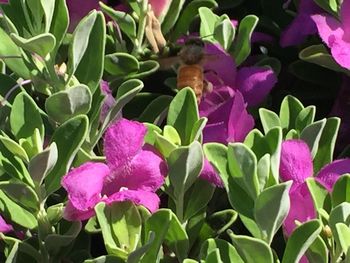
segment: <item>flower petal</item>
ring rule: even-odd
[[[100,121],[103,122],[112,106],[114,105],[115,101],[107,81],[102,80],[100,84],[100,87],[103,95],[105,95],[105,99],[104,99],[100,115]]]
[[[12,231],[13,229],[11,225],[6,223],[4,219],[2,219],[4,218],[0,216],[0,232],[2,233],[6,233]]]
[[[110,203],[117,202],[130,201],[137,205],[142,205],[148,209],[152,213],[156,211],[159,207],[160,200],[156,193],[146,191],[138,190],[124,190],[116,193],[109,197],[106,201],[107,204],[112,204]]]
[[[123,166],[114,171],[105,182],[102,194],[108,196],[112,195],[116,192],[123,188],[126,188],[132,190],[137,190],[150,191],[155,192],[164,182],[164,178],[167,174],[167,167],[166,163],[160,155],[156,151],[152,146],[145,145],[140,153],[139,153],[129,162]]]
[[[346,38],[349,42],[350,40],[350,0],[343,0],[342,5],[341,3],[340,14],[340,18],[342,22],[343,28],[346,35]]]
[[[322,168],[316,177],[316,180],[326,187],[329,192],[331,192],[334,184],[341,175],[348,173],[350,173],[350,159],[339,159],[341,160],[336,160]]]
[[[68,221],[81,221],[86,220],[90,218],[95,215],[94,206],[93,206],[88,209],[84,211],[78,209],[69,201],[68,201],[64,210],[63,214],[63,218]]]
[[[280,162],[280,166],[279,170],[280,172],[280,176],[283,181],[293,180],[292,190],[304,183],[305,179],[313,175],[313,166],[311,153],[308,146],[304,141],[300,140],[287,140],[282,143],[281,157]]]
[[[287,236],[290,236],[296,227],[295,220],[296,220],[302,223],[310,220],[316,217],[316,212],[313,203],[312,199],[307,186],[305,182],[293,190],[290,190],[290,209],[286,219],[283,224],[284,231]]]
[[[205,180],[219,187],[223,187],[223,183],[221,179],[218,174],[214,168],[205,157],[204,159],[204,165],[202,170],[199,176],[200,178]]]
[[[169,4],[170,6],[171,0],[150,0],[148,1],[152,8],[152,9],[156,17],[158,17],[162,15],[162,11],[163,12],[168,9]]]
[[[238,70],[236,85],[242,94],[245,100],[249,106],[256,106],[262,102],[266,97],[277,82],[277,78],[273,70],[269,68],[259,67],[245,67]]]
[[[69,200],[74,207],[79,210],[85,211],[93,207],[100,201],[101,197],[100,195],[102,190],[104,180],[110,172],[108,166],[102,163],[88,162],[72,170],[66,175],[62,179],[61,184],[67,191]]]
[[[118,121],[110,126],[107,130],[104,137],[104,151],[106,158],[108,166],[113,170],[117,170],[118,168],[123,166],[135,156],[141,149],[144,142],[144,137],[148,129],[141,123],[134,121],[127,120],[122,118]]]
[[[316,15],[312,15],[312,19],[316,24],[318,31],[319,34],[322,40],[326,43],[328,47],[332,48],[334,42],[338,39],[338,40],[342,39],[342,38],[344,34],[341,23],[333,17],[326,14],[318,14]]]
[[[233,87],[235,87],[236,70],[236,66],[234,61],[232,57],[227,53],[225,51],[219,44],[205,44],[205,52],[209,57],[204,66],[204,70],[208,72],[213,72],[216,74],[220,81],[212,78],[207,79],[214,85],[220,85],[224,84]],[[207,77],[207,73],[205,76]]]
[[[333,43],[331,49],[331,53],[333,57],[339,65],[347,69],[350,69],[350,41],[348,42],[346,42],[341,39],[336,39]]]
[[[254,119],[246,110],[246,104],[241,93],[237,91],[234,98],[228,122],[228,135],[227,142],[242,142],[250,131],[253,129],[255,124]]]

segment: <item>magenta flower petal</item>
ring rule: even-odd
[[[3,217],[0,216],[0,232],[3,233],[7,233],[13,230],[13,227],[9,224],[7,224],[3,218]]]
[[[102,80],[100,84],[100,87],[103,95],[105,95],[105,98],[102,107],[100,115],[100,121],[103,122],[112,106],[114,105],[115,101],[107,81]]]
[[[228,125],[228,142],[242,142],[250,131],[253,129],[255,124],[254,119],[246,110],[246,104],[241,93],[237,91],[234,98],[233,104],[230,115]]]
[[[71,203],[76,209],[84,211],[94,207],[101,199],[100,193],[101,193],[103,186],[103,182],[110,172],[108,166],[102,163],[88,162],[72,170],[66,175],[62,179],[61,183],[68,193],[68,197]]]
[[[350,41],[350,1],[348,0],[343,0],[342,5],[341,3],[340,14],[340,18],[342,22],[343,28],[346,35],[346,40],[349,41]]]
[[[236,70],[236,66],[234,61],[232,57],[227,53],[225,51],[219,44],[205,44],[205,54],[209,55],[207,60],[204,66],[204,70],[209,73],[216,73],[217,79],[210,78],[207,74],[205,75],[207,79],[215,85],[220,85],[224,84],[233,87],[235,87]]]
[[[311,15],[319,13],[323,10],[312,0],[301,0],[299,4],[298,10],[298,14],[289,26],[282,32],[280,41],[280,45],[283,47],[301,44],[305,39],[308,35],[317,34],[317,28],[314,21],[312,20]]]
[[[344,34],[344,31],[340,22],[334,18],[326,14],[316,14],[318,15],[313,15],[312,18],[315,22],[320,36],[323,41],[327,44],[327,46],[331,48],[334,42],[339,39],[343,39],[342,38]]]
[[[107,182],[106,182],[102,191],[102,194],[107,196],[111,195],[117,191],[121,189],[126,188],[132,190],[139,190],[155,192],[164,182],[164,177],[167,173],[167,166],[165,162],[161,156],[157,153],[153,147],[149,146],[145,146],[142,151],[138,153],[135,157],[123,166],[113,172],[109,177]]]
[[[306,183],[304,183],[293,189],[295,190],[290,190],[290,209],[286,219],[283,224],[284,231],[287,236],[290,236],[296,227],[295,220],[296,220],[302,223],[310,220],[316,217],[316,212],[313,203],[312,198],[307,187]]]
[[[227,86],[215,86],[215,87],[212,91],[207,93],[203,96],[199,106],[199,110],[200,116],[207,116],[211,113],[215,111],[220,105],[230,98],[234,96],[235,92],[231,87]]]
[[[156,211],[159,207],[160,200],[158,196],[155,193],[147,191],[137,190],[127,190],[127,189],[118,192],[110,196],[106,201],[107,204],[112,204],[110,203],[117,202],[130,201],[137,205],[142,205],[148,209],[152,213]]]
[[[135,121],[131,121],[124,119],[120,119],[119,121],[111,125],[107,130],[104,137],[104,152],[106,156],[107,164],[112,170],[116,170],[123,165],[131,160],[135,155],[141,151],[142,146],[144,142],[144,137],[148,129],[141,123]]]
[[[293,180],[292,191],[300,185],[304,183],[305,179],[313,175],[313,166],[311,153],[308,146],[304,141],[300,140],[287,140],[282,143],[281,155],[280,164],[279,172],[280,170],[280,176],[283,181]]]
[[[346,42],[341,39],[333,42],[331,49],[331,53],[333,57],[337,62],[340,65],[345,68],[350,69],[350,42]]]
[[[206,110],[205,113],[210,113],[207,115],[200,115],[208,118],[208,122],[203,131],[203,142],[217,142],[225,144],[232,142],[243,141],[248,132],[254,127],[254,120],[252,116],[246,111],[246,106],[243,99],[242,95],[237,91],[233,97],[229,97],[226,101],[218,105],[215,105],[213,110]]]
[[[80,210],[75,207],[69,200],[66,204],[63,214],[63,218],[69,221],[79,221],[86,220],[90,218],[95,215],[94,206],[91,207],[85,210]],[[95,206],[97,204],[96,202]]]
[[[339,159],[341,160],[336,160],[322,168],[316,177],[315,176],[316,180],[326,187],[329,192],[331,192],[334,184],[342,174],[350,173],[350,159]]]
[[[277,78],[273,70],[269,68],[257,67],[244,67],[239,70],[237,76],[236,85],[242,94],[245,100],[249,106],[256,106],[262,102],[266,97],[277,82]]]
[[[209,182],[210,183],[214,184],[214,185],[219,187],[223,187],[223,183],[221,179],[218,174],[214,168],[205,157],[204,160],[204,165],[202,170],[199,176],[200,178]]]
[[[69,27],[70,31],[72,31],[80,21],[80,20],[88,14],[91,10],[95,9],[99,9],[99,0],[86,0],[82,1],[74,0],[68,0],[66,1],[70,17],[70,23]],[[105,3],[108,1],[104,0],[100,1]]]

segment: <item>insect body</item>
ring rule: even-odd
[[[204,51],[204,42],[199,39],[189,39],[179,53],[180,58],[183,64],[178,68],[177,83],[177,88],[180,89],[190,86],[194,91],[197,98],[197,102],[199,103],[201,99],[203,93],[203,89],[208,85],[204,80],[203,65]]]

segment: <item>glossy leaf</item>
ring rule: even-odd
[[[237,66],[244,62],[249,55],[251,51],[251,46],[250,42],[252,34],[259,20],[257,16],[253,15],[248,15],[241,20],[239,24],[237,39],[236,39],[232,49],[231,53],[235,59],[235,60]]]
[[[114,54],[109,54],[105,56],[105,69],[106,71],[114,76],[119,76],[123,77],[126,75],[138,72],[140,68],[138,60],[133,56],[129,54],[125,53],[112,53]]]
[[[88,120],[86,116],[82,115],[78,115],[62,124],[59,128],[55,130],[51,141],[56,143],[58,151],[58,158],[55,166],[47,176],[45,179],[45,184],[46,190],[48,194],[53,192],[60,188],[61,177],[67,173],[74,158],[80,147],[85,139],[87,135],[88,124]]]
[[[260,109],[259,110],[259,114],[265,134],[272,128],[275,127],[280,127],[281,125],[280,120],[278,115],[272,111],[262,108]]]
[[[320,233],[322,228],[320,222],[317,220],[311,220],[297,227],[289,238],[287,242],[286,248],[283,256],[282,263],[291,263],[298,262],[307,250],[312,244]]]
[[[194,92],[191,88],[185,88],[180,90],[171,103],[170,103],[167,120],[167,124],[172,126],[176,129],[180,136],[183,145],[188,145],[190,142],[192,130],[193,125],[198,121],[199,115],[197,106],[196,99]]]
[[[54,49],[56,44],[56,40],[54,36],[52,34],[48,33],[44,33],[28,39],[23,38],[17,35],[12,33],[11,37],[15,44],[20,47],[29,52],[35,53],[44,58]]]
[[[185,2],[185,0],[174,0],[170,2],[170,5],[165,16],[161,22],[161,30],[164,35],[168,33],[174,26],[176,22],[177,21],[183,6]]]
[[[324,128],[326,124],[326,119],[322,119],[322,120],[315,122],[308,126],[302,131],[300,135],[300,139],[304,140],[308,145],[311,152],[313,159],[316,155],[318,150],[319,144],[322,134]]]
[[[332,206],[335,207],[340,204],[344,202],[346,202],[350,203],[350,174],[345,174],[338,179],[334,185],[333,188],[331,195],[332,201]]]
[[[301,111],[305,108],[304,107],[300,101],[296,98],[292,96],[288,95],[283,100],[281,104],[280,109],[279,117],[281,122],[281,126],[283,130],[284,134],[290,130],[296,128],[296,120]]]
[[[255,220],[261,230],[263,239],[270,245],[274,236],[280,227],[287,216],[289,211],[290,205],[289,196],[289,192],[291,185],[291,181],[287,182],[270,187],[261,192],[256,200],[254,210]]]
[[[87,114],[91,107],[92,97],[91,93],[88,87],[84,85],[78,85],[73,87],[72,87],[54,94],[47,99],[45,103],[46,112],[51,118],[57,122],[62,123],[80,114]]]

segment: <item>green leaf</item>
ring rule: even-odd
[[[198,10],[201,21],[200,28],[200,35],[202,38],[206,38],[213,39],[213,36],[215,28],[216,23],[219,21],[219,16],[218,16],[212,12],[209,8],[205,7],[200,7]]]
[[[163,121],[163,119],[166,115],[170,104],[173,98],[173,97],[166,95],[160,95],[155,99],[150,102],[142,113],[139,117],[138,120],[141,122],[148,122],[160,125]]]
[[[54,11],[51,22],[50,29],[50,33],[53,34],[56,40],[56,45],[55,50],[57,51],[59,47],[60,47],[68,28],[69,20],[68,8],[67,8],[65,0],[56,0],[55,3]],[[46,5],[47,1],[43,0],[41,1],[42,5]]]
[[[241,258],[235,248],[231,244],[224,240],[220,239],[207,239],[203,244],[200,251],[200,259],[205,259],[207,255],[208,255],[217,248],[219,250],[220,256],[223,262],[231,262],[244,263],[243,259]]]
[[[165,138],[171,142],[176,145],[181,145],[181,140],[179,135],[176,130],[176,129],[171,126],[167,125],[165,125],[163,129],[163,135]]]
[[[8,196],[14,201],[22,205],[26,208],[36,213],[39,209],[39,199],[37,195],[33,189],[29,186],[25,184],[20,182],[10,181],[3,181],[1,182],[0,183],[0,189]]]
[[[264,188],[268,181],[270,173],[270,156],[269,154],[265,154],[258,162],[257,167],[257,173],[259,184],[259,189],[260,193]]]
[[[306,255],[310,263],[328,263],[328,249],[323,239],[319,236],[316,239],[309,248],[306,253]]]
[[[339,240],[340,245],[342,249],[342,251],[346,253],[350,247],[350,229],[346,224],[342,223],[337,223],[336,226],[336,228]]]
[[[191,137],[190,141],[192,142],[196,140],[201,141],[202,136],[202,132],[208,120],[206,117],[201,117],[194,125],[192,129],[191,136]]]
[[[265,134],[271,129],[274,127],[280,127],[281,125],[280,120],[277,114],[272,111],[262,108],[259,109],[259,114]]]
[[[211,228],[214,232],[214,235],[218,236],[224,233],[227,229],[231,227],[233,223],[237,220],[238,216],[238,214],[235,210],[231,209],[226,209],[214,213],[207,217],[207,223]]]
[[[314,106],[308,106],[300,111],[295,121],[295,126],[296,130],[301,131],[308,126],[314,122],[316,107]]]
[[[240,22],[239,25],[237,38],[233,46],[231,54],[232,54],[235,59],[236,65],[238,66],[243,62],[244,62],[249,55],[251,51],[251,45],[250,43],[252,34],[259,20],[257,16],[253,15],[247,15],[249,16],[245,16]]]
[[[228,50],[232,44],[233,41],[235,36],[235,28],[231,22],[232,21],[228,18],[227,18],[222,21],[219,22],[219,24],[217,24],[214,30],[214,37],[220,44],[225,50]]]
[[[300,101],[296,98],[290,95],[287,95],[283,100],[281,104],[279,116],[281,122],[281,126],[283,130],[283,133],[286,134],[289,130],[297,128],[296,127],[296,120],[301,111],[305,108],[304,107]]]
[[[327,48],[322,44],[318,45],[313,45],[306,48],[302,50],[299,54],[299,58],[307,62],[313,63],[331,70],[334,71],[349,74],[347,70],[339,65],[329,53]]]
[[[340,204],[344,202],[346,202],[350,203],[350,174],[346,174],[337,179],[337,180],[333,187],[332,193],[331,194],[332,202],[332,206],[335,207]]]
[[[71,244],[76,238],[81,230],[82,224],[79,220],[74,222],[70,222],[66,224],[69,226],[65,227],[63,226],[65,222],[60,223],[60,233],[58,234],[49,234],[45,239],[45,247],[52,257],[54,257],[58,258],[64,254]],[[63,228],[66,231],[62,231]]]
[[[12,247],[10,254],[11,255],[8,255],[5,263],[8,263],[21,262],[21,260],[27,262],[40,262],[42,257],[41,256],[37,249],[28,243],[18,239],[12,237],[6,236],[2,233],[0,233],[0,237],[3,241],[8,247]]]
[[[247,236],[242,236],[236,235],[229,229],[228,233],[232,241],[233,245],[242,259],[246,262],[257,263],[273,263],[273,255],[271,250],[269,246],[263,241],[259,239],[254,238]]]
[[[170,5],[164,18],[162,19],[160,19],[161,25],[161,30],[164,35],[168,33],[174,26],[176,22],[178,19],[180,13],[185,2],[185,0],[174,0],[170,2]]]
[[[322,133],[327,121],[326,119],[322,119],[322,120],[315,122],[308,126],[304,129],[303,130],[300,135],[300,139],[304,140],[308,145],[312,155],[313,159],[314,159],[316,155],[318,150],[319,144],[322,134]]]
[[[85,139],[87,135],[88,127],[88,118],[84,115],[79,115],[62,124],[59,128],[55,130],[51,141],[56,143],[58,151],[58,158],[55,166],[47,176],[45,179],[45,185],[47,193],[48,194],[52,193],[60,188],[61,177],[67,173],[74,158]]]
[[[25,79],[29,79],[30,78],[30,74],[29,70],[26,65],[25,62],[21,56],[22,55],[21,50],[13,41],[7,33],[1,28],[0,29],[0,40],[1,38],[0,47],[0,57],[13,56],[19,57],[15,59],[11,58],[7,58],[9,59],[2,58],[6,64],[7,68],[8,67],[19,76]]]
[[[5,216],[5,217],[10,219],[13,222],[28,229],[33,229],[37,227],[37,220],[35,216],[30,212],[19,205],[14,201],[7,196],[3,191],[0,191],[0,209]]]
[[[145,232],[148,233],[151,231],[155,233],[155,238],[152,245],[150,249],[144,256],[141,261],[143,263],[153,262],[157,262],[157,259],[159,251],[163,242],[175,253],[180,262],[186,257],[189,246],[188,238],[186,233],[175,215],[171,210],[167,209],[160,209],[152,215],[145,223]]]
[[[68,73],[71,77],[74,74],[80,63],[88,47],[89,43],[90,35],[94,26],[95,22],[97,18],[97,11],[91,11],[89,15],[85,17],[80,21],[75,30],[73,34],[73,38],[70,46],[69,47],[69,61],[67,66]],[[95,54],[96,58],[98,56]]]
[[[196,101],[196,97],[193,90],[190,88],[185,88],[180,90],[174,98],[172,102],[170,103],[167,120],[167,124],[172,126],[176,129],[180,136],[183,145],[189,145],[191,138],[192,128],[199,119],[199,115]]]
[[[177,146],[163,136],[155,132],[155,146],[165,158],[168,158],[171,153],[177,148]]]
[[[255,200],[259,193],[259,181],[257,175],[257,159],[255,155],[248,147],[241,143],[230,143],[228,146],[228,165],[231,176],[244,191],[248,193],[251,198]]]
[[[13,33],[12,32],[11,37],[15,44],[20,47],[29,52],[35,53],[44,58],[55,48],[56,42],[55,36],[49,33],[44,33],[33,37],[28,39],[23,38]]]
[[[43,138],[44,132],[44,128],[42,119],[37,106],[34,100],[25,92],[21,92],[21,93],[17,95],[13,103],[11,112],[10,117],[10,121],[11,129],[13,133],[17,139],[24,138],[30,138],[34,133],[34,129],[39,129],[41,137]]]
[[[333,158],[333,154],[337,137],[340,124],[340,119],[336,117],[332,117],[334,118],[328,118],[324,127],[322,131],[322,134],[318,144],[318,147],[316,155],[313,161],[314,167],[314,173],[317,173],[323,167],[327,164],[332,162]]]
[[[262,238],[270,245],[274,236],[280,227],[287,216],[290,208],[289,191],[292,182],[290,181],[285,183],[279,184],[268,188],[261,192],[255,202],[254,213],[255,219],[262,233]]]
[[[133,56],[129,54],[125,53],[112,53],[114,54],[109,54],[105,56],[105,63],[104,65],[107,72],[114,76],[118,76],[123,77],[130,74],[138,72],[140,68],[138,60]]]
[[[228,169],[227,152],[227,148],[225,145],[217,143],[208,143],[204,144],[203,149],[205,156],[208,160],[216,169],[226,189],[227,191],[228,189],[229,172]]]
[[[192,21],[198,16],[198,12],[201,7],[213,8],[217,7],[217,4],[215,0],[193,0],[187,4],[181,14],[181,15],[177,21],[174,29],[172,33],[171,34],[171,38],[172,40],[176,40],[182,35],[188,34],[187,33]]]
[[[104,12],[115,21],[120,28],[120,30],[128,36],[131,41],[134,41],[136,38],[136,25],[135,21],[132,16],[124,12],[116,10],[111,7],[108,6],[101,2],[99,2],[102,11]]]
[[[145,244],[129,254],[128,258],[127,263],[139,263],[144,254],[150,249],[155,238],[155,234],[154,232],[150,232],[149,234],[149,238],[146,244]]]
[[[92,101],[92,95],[89,89],[86,85],[78,85],[67,89],[63,91],[59,91],[48,98],[45,103],[45,108],[47,113],[51,118],[57,122],[62,123],[80,114],[86,114],[90,110]]]
[[[338,11],[337,4],[338,1],[334,0],[315,0],[316,3],[322,8],[334,16],[336,16]]]
[[[2,136],[0,134],[0,140],[9,151],[23,160],[23,161],[28,162],[29,162],[29,158],[25,150],[16,142],[8,137]]]
[[[297,227],[289,238],[287,242],[285,251],[283,256],[282,263],[293,263],[298,262],[307,250],[312,244],[316,240],[317,236],[321,233],[322,228],[319,220],[311,220]]]
[[[215,190],[215,187],[210,183],[205,180],[197,180],[189,190],[186,194],[185,199],[186,200],[185,205],[185,210],[184,219],[186,220],[194,216],[199,212],[205,207],[207,206],[207,205],[211,199]]]
[[[324,207],[324,205],[326,198],[328,194],[328,190],[320,183],[313,177],[306,179],[307,185],[311,194],[313,200],[314,206],[315,204],[316,211]]]
[[[58,153],[57,146],[55,142],[53,142],[48,148],[43,151],[32,158],[29,164],[28,168],[30,175],[33,180],[37,185],[41,185],[46,176],[47,176],[54,167],[58,159]]]
[[[118,247],[118,244],[116,239],[114,235],[113,234],[114,232],[112,228],[112,223],[111,219],[112,215],[112,209],[104,203],[102,202],[101,202],[95,206],[96,217],[97,217],[100,226],[102,231],[103,239],[108,254],[114,255],[119,257],[122,259],[126,259],[127,257],[127,252],[121,248]]]
[[[111,255],[106,255],[108,256],[103,256],[97,257],[99,258],[85,260],[84,263],[125,263],[125,260],[124,260],[119,257]]]
[[[202,169],[203,165],[203,154],[201,144],[196,141],[188,146],[180,147],[172,151],[168,159],[169,177],[171,184],[174,188],[174,193],[175,197],[183,195],[195,181],[199,175]]]
[[[106,31],[105,20],[103,14],[99,12],[92,11],[88,17],[88,19],[95,13],[96,18],[94,20],[90,30],[90,24],[87,24],[88,20],[84,21],[87,23],[82,22],[85,18],[79,23],[73,35],[73,48],[70,49],[70,55],[78,51],[75,49],[83,48],[83,53],[81,49],[75,58],[73,54],[75,61],[73,72],[70,69],[68,63],[68,71],[70,76],[74,73],[79,82],[88,86],[92,94],[99,88],[100,82],[103,74],[104,66],[105,47]],[[76,33],[76,32],[83,33],[81,34],[87,33],[88,40],[86,37]],[[83,23],[82,27],[87,27],[83,30],[80,26],[80,23]],[[81,36],[81,39],[76,39]],[[87,41],[86,43],[81,41]]]

